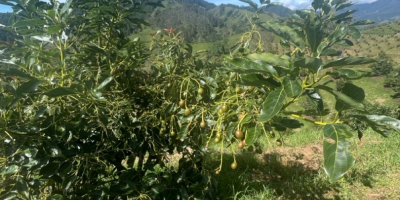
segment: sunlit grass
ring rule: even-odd
[[[316,129],[309,129],[284,134],[285,142],[282,147],[277,147],[273,142],[269,143],[266,139],[262,140],[263,151],[259,154],[243,150],[237,152],[236,159],[239,167],[235,170],[230,169],[230,165],[233,161],[233,155],[229,150],[224,151],[222,172],[217,177],[220,199],[338,199],[400,199],[400,192],[395,187],[399,185],[400,169],[400,146],[400,135],[394,133],[387,139],[370,130],[365,132],[361,142],[356,136],[349,140],[352,145],[350,149],[356,159],[356,163],[342,179],[334,183],[329,182],[323,169],[322,152],[323,131]],[[215,151],[216,145],[205,162],[206,168],[211,171],[219,167],[220,153]],[[321,164],[313,166],[302,161],[317,161]]]

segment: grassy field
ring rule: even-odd
[[[230,169],[230,165],[233,161],[232,153],[225,151],[223,169],[217,177],[221,199],[315,199],[400,199],[400,191],[396,188],[399,184],[400,170],[400,154],[396,153],[400,150],[400,135],[394,133],[388,139],[370,131],[366,132],[364,137],[360,142],[355,136],[351,141],[352,145],[351,149],[356,160],[355,165],[342,179],[334,183],[329,182],[323,170],[322,145],[322,132],[314,128],[309,130],[297,131],[285,135],[284,145],[280,147],[276,146],[272,139],[262,141],[263,151],[258,153],[242,151],[235,155],[239,167],[235,170]],[[205,162],[211,171],[219,166],[219,153],[212,153]]]

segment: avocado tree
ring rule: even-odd
[[[389,130],[399,130],[399,121],[390,117],[368,114],[362,101],[365,97],[364,90],[353,84],[346,84],[340,93],[323,83],[330,75],[347,79],[361,78],[364,73],[350,68],[338,68],[348,66],[372,63],[374,59],[358,57],[335,58],[342,53],[334,49],[338,45],[353,45],[347,36],[359,39],[360,33],[354,26],[370,23],[366,21],[351,23],[351,14],[355,11],[336,12],[351,5],[346,0],[313,1],[313,10],[300,11],[284,25],[272,23],[262,23],[254,16],[253,30],[243,35],[241,42],[224,63],[211,63],[201,60],[189,44],[184,43],[180,33],[170,28],[152,34],[153,40],[148,51],[138,38],[132,39],[127,35],[131,29],[138,29],[147,24],[141,17],[151,6],[162,6],[158,0],[133,1],[129,0],[102,1],[69,0],[62,4],[57,1],[23,0],[0,0],[1,4],[12,6],[14,11],[10,19],[10,26],[4,27],[16,37],[16,43],[2,50],[3,56],[0,72],[0,130],[1,144],[0,175],[3,180],[0,184],[0,199],[72,199],[81,197],[87,199],[187,199],[191,198],[212,199],[216,196],[215,181],[203,166],[203,157],[208,151],[209,144],[218,142],[222,156],[225,148],[229,148],[233,153],[253,145],[261,137],[275,137],[279,131],[301,127],[300,119],[324,127],[324,167],[331,180],[337,180],[353,165],[354,159],[348,150],[349,142],[345,141],[354,134],[345,126],[350,118],[363,121],[376,131],[386,137]],[[255,44],[260,44],[257,32],[259,28],[273,32],[282,38],[281,45],[287,49],[287,53],[280,55],[265,52]],[[301,98],[310,98],[315,104],[314,110],[289,111],[290,106]],[[325,110],[321,91],[325,91],[336,99],[335,111]],[[221,173],[223,160],[221,156],[221,163],[213,173]],[[240,164],[235,161],[229,164],[233,170]],[[256,3],[245,0],[252,6],[261,11]],[[270,1],[262,0],[261,5],[271,6]],[[276,143],[280,145],[285,141],[279,136]],[[327,113],[333,113],[334,117],[328,118]]]
[[[148,65],[150,54],[138,38],[130,39],[128,27],[138,29],[147,24],[141,17],[154,6],[162,6],[159,1],[132,1],[128,0],[112,1],[67,0],[64,4],[57,1],[23,0],[8,1],[2,0],[1,4],[12,6],[14,11],[10,19],[10,25],[4,28],[15,35],[16,43],[2,50],[3,56],[0,74],[0,108],[1,166],[0,199],[41,199],[110,198],[167,199],[194,196],[205,197],[212,196],[213,187],[205,187],[210,181],[202,172],[201,134],[195,134],[186,138],[188,132],[197,132],[200,128],[193,114],[200,113],[200,109],[190,107],[189,98],[200,98],[203,92],[199,89],[199,97],[186,94],[176,96],[178,90],[188,92],[188,83],[199,77],[192,72],[202,72],[197,65],[208,69],[191,54],[190,46],[185,46],[179,38],[173,38],[172,31],[157,34],[154,44],[160,56],[151,55],[152,63]],[[184,111],[178,104],[179,99],[186,99]],[[181,81],[183,86],[178,85],[174,80]]]
[[[392,131],[400,131],[400,121],[387,116],[369,114],[363,102],[365,98],[364,89],[352,83],[346,83],[341,93],[327,85],[326,78],[333,76],[349,80],[363,78],[364,72],[353,69],[350,66],[374,63],[374,59],[363,57],[343,57],[341,51],[337,50],[337,46],[353,46],[351,39],[358,41],[361,35],[356,26],[373,23],[369,20],[354,22],[351,15],[356,10],[339,11],[352,5],[351,3],[345,0],[313,0],[311,10],[299,10],[284,24],[265,22],[260,22],[255,14],[254,27],[272,32],[281,38],[280,43],[288,52],[281,55],[259,52],[259,48],[254,51],[243,51],[240,55],[229,58],[225,66],[225,70],[238,72],[237,81],[244,85],[257,87],[263,90],[265,94],[260,105],[247,103],[249,110],[245,113],[251,113],[254,119],[253,124],[246,129],[246,143],[252,143],[252,139],[264,132],[300,127],[299,119],[304,120],[323,127],[324,140],[323,144],[324,164],[325,171],[332,181],[339,180],[354,163],[354,159],[348,149],[350,144],[347,139],[354,136],[347,125],[354,119],[365,122],[376,132],[386,137]],[[315,104],[315,109],[311,110],[289,111],[289,107],[301,98],[310,98]],[[249,0],[241,0],[260,12],[264,6],[271,6],[270,0],[260,0],[261,7]],[[324,109],[324,98],[332,98],[336,99],[334,112]],[[243,41],[242,45],[237,48],[239,52],[248,45],[249,41]],[[316,116],[318,120],[312,120],[305,116]],[[325,91],[328,97],[322,96],[321,91]],[[334,117],[329,117],[328,113],[332,113]],[[245,126],[239,122],[240,126]]]

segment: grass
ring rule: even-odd
[[[400,150],[400,136],[394,133],[388,140],[371,131],[365,131],[365,137],[360,141],[355,137],[349,141],[353,143],[351,150],[357,162],[348,173],[340,181],[333,183],[329,182],[322,166],[322,132],[314,129],[285,134],[285,144],[281,147],[277,147],[266,140],[262,144],[266,150],[259,154],[246,151],[237,152],[236,159],[239,167],[235,170],[230,169],[230,165],[233,161],[233,155],[229,152],[224,153],[222,173],[217,177],[220,199],[345,199],[400,199],[400,191],[395,188],[399,185],[400,169],[400,154],[396,153]],[[209,170],[213,170],[219,166],[220,153],[212,153],[205,162]]]

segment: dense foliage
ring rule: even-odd
[[[352,44],[348,37],[358,40],[361,34],[355,26],[369,22],[351,22],[353,10],[337,14],[339,10],[352,5],[343,0],[313,0],[313,10],[298,11],[285,25],[268,22],[261,22],[257,13],[252,17],[251,30],[243,35],[237,48],[221,63],[214,64],[198,59],[191,45],[184,43],[179,32],[169,29],[154,33],[150,50],[146,50],[138,38],[130,39],[124,30],[127,23],[139,28],[147,23],[136,16],[144,13],[143,6],[160,6],[159,1],[102,1],[71,0],[62,5],[58,1],[22,0],[0,0],[1,4],[13,6],[14,12],[6,29],[15,34],[16,43],[2,50],[4,58],[0,70],[0,131],[2,156],[0,174],[4,181],[0,183],[0,199],[63,199],[119,199],[126,198],[149,199],[213,199],[217,197],[216,184],[212,175],[221,173],[223,162],[210,174],[203,166],[203,160],[211,143],[217,143],[222,155],[226,147],[233,152],[234,162],[230,163],[232,170],[242,163],[236,163],[235,152],[254,145],[260,137],[277,137],[276,143],[281,146],[284,140],[279,132],[302,127],[302,122],[306,121],[323,127],[324,141],[324,168],[331,181],[339,180],[354,163],[354,159],[348,149],[350,143],[346,140],[354,135],[347,126],[353,118],[363,122],[385,137],[392,130],[400,130],[400,121],[384,115],[370,115],[363,102],[365,96],[364,89],[347,82],[339,93],[324,82],[330,75],[348,80],[361,78],[364,72],[341,67],[373,63],[374,59],[359,57],[335,58],[342,53],[335,49],[336,45]],[[260,29],[272,32],[281,37],[281,45],[287,48],[287,53],[282,55],[263,52]],[[312,109],[295,111],[289,108],[301,98],[309,98],[313,104]],[[324,97],[322,91],[336,100],[335,111],[324,109]],[[254,10],[260,11],[258,5],[249,0],[243,0],[250,4]],[[271,7],[270,0],[260,0],[263,7]]]
[[[379,76],[385,75],[389,75],[393,70],[394,61],[382,51],[378,54],[378,61],[374,63],[369,66],[376,75],[381,75]]]

